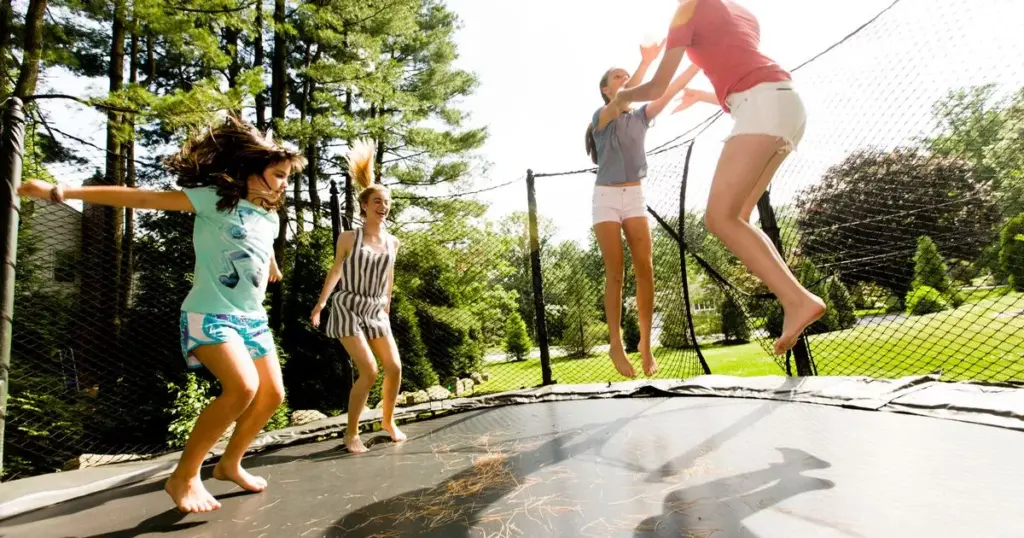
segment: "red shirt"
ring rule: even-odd
[[[672,22],[667,39],[666,50],[685,46],[691,62],[701,68],[713,85],[719,102],[725,111],[730,112],[725,102],[730,94],[747,90],[761,83],[787,81],[792,80],[790,74],[771,59],[759,52],[760,31],[758,21],[750,11],[730,0],[681,0],[680,5]]]

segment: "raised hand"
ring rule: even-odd
[[[654,62],[660,54],[664,46],[666,40],[662,38],[661,42],[657,42],[640,46],[641,55],[644,62],[649,64]]]
[[[679,104],[673,111],[673,113],[679,112],[684,110],[701,100],[700,95],[697,90],[687,88],[682,91],[682,93],[679,99]]]

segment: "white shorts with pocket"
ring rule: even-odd
[[[641,185],[624,186],[606,185],[596,185],[593,194],[592,216],[594,225],[601,222],[621,222],[630,218],[642,217],[646,218],[646,203]]]
[[[726,140],[737,135],[752,134],[761,134],[778,136],[787,142],[787,149],[795,152],[804,134],[807,118],[803,101],[791,81],[781,82],[763,83],[744,91],[731,94],[725,100],[735,121],[734,127]]]

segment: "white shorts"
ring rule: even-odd
[[[735,122],[733,129],[726,139],[745,134],[761,134],[777,136],[785,140],[789,151],[795,151],[803,136],[807,118],[803,101],[791,82],[781,82],[763,83],[747,90],[731,94],[726,99],[726,103]]]
[[[597,185],[594,190],[593,196],[592,215],[594,224],[602,222],[621,222],[629,218],[642,217],[646,218],[646,204],[642,186],[638,185],[629,186]]]

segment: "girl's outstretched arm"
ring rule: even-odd
[[[349,231],[340,233],[337,243],[335,261],[325,278],[321,293],[311,315],[311,321],[314,327],[318,327],[320,323],[320,314],[331,294],[336,286],[342,275],[342,264],[354,244],[355,233]]]
[[[72,187],[53,184],[38,180],[31,180],[22,184],[17,191],[19,195],[37,199],[59,202],[69,199],[77,199],[90,204],[132,208],[188,212],[196,211],[184,191],[152,191],[120,186],[94,186]]]
[[[661,97],[647,105],[646,112],[649,120],[652,120],[662,112],[676,95],[683,91],[700,70],[696,65],[692,65],[676,78]]]
[[[648,46],[640,45],[641,56],[641,60],[639,65],[636,70],[627,82],[625,88],[629,88],[634,87],[642,82],[646,75],[647,71],[660,54],[664,44],[664,39],[662,42],[653,44]]]
[[[391,271],[389,271],[387,289],[388,303],[384,310],[389,313],[390,313],[391,300],[393,296],[394,278],[394,267],[393,265]],[[397,237],[392,236],[395,243],[395,252],[397,258],[398,248],[399,250],[400,243]]]

